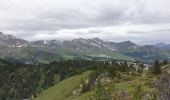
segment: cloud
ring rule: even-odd
[[[102,38],[106,40],[120,40],[124,39],[145,41],[143,37],[149,37],[150,33],[155,34],[159,34],[163,33],[160,30],[170,29],[169,24],[170,26],[170,10],[169,8],[170,4],[170,0],[90,0],[92,1],[86,0],[41,0],[0,0],[0,30],[28,40],[51,39],[70,39],[78,37],[90,38],[94,37],[98,37]],[[163,36],[159,39],[156,37],[154,38],[150,38],[154,41],[159,40],[164,40]],[[170,31],[166,31],[166,36],[168,32]]]
[[[152,44],[158,42],[163,42],[170,43],[169,38],[170,24],[164,24],[160,25],[160,24],[149,25],[145,24],[141,25],[133,25],[128,24],[123,26],[122,25],[118,26],[104,27],[88,28],[74,29],[67,29],[55,31],[49,31],[43,32],[45,31],[39,31],[34,33],[21,36],[20,36],[16,34],[16,36],[21,37],[25,39],[34,41],[37,40],[50,40],[54,39],[61,40],[71,40],[77,38],[84,38],[86,39],[93,38],[97,37],[102,39],[106,41],[113,41],[117,42],[121,41],[130,40],[139,44]]]

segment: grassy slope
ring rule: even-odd
[[[34,100],[87,100],[91,99],[93,100],[94,94],[95,96],[95,91],[96,87],[95,86],[91,88],[91,90],[80,95],[76,96],[72,96],[72,93],[75,88],[78,87],[81,81],[81,78],[88,78],[90,71],[86,72],[81,75],[78,75],[67,79],[63,81],[51,88],[45,91],[38,96],[39,97]],[[147,72],[146,71],[145,75],[138,74],[132,75],[122,74],[123,79],[122,77],[121,81],[119,80],[112,80],[112,83],[105,85],[105,88],[107,88],[111,89],[113,93],[118,93],[118,95],[120,91],[125,91],[130,94],[133,94],[134,91],[136,86],[141,85],[142,87],[142,92],[145,93],[149,92],[150,93],[156,92],[156,90],[150,86],[154,78],[155,77],[151,74]]]
[[[81,81],[81,78],[86,79],[90,73],[90,71],[86,72],[81,75],[79,75],[66,79],[53,87],[41,93],[35,100],[87,100],[92,99],[90,100],[95,100],[94,98],[96,87],[97,86],[93,86],[90,90],[90,91],[84,93],[76,96],[73,96],[72,93],[73,92],[75,88],[79,86]],[[154,79],[155,80],[157,76],[147,71],[142,74],[131,74],[121,73],[121,78],[119,79],[113,79],[111,83],[105,85],[105,88],[107,88],[112,91],[113,95],[115,93],[119,95],[121,91],[124,91],[130,95],[133,96],[133,93],[137,90],[135,90],[137,86],[141,85],[141,93],[145,94],[148,93],[157,93],[158,91],[152,87],[152,83]],[[164,73],[170,70],[170,65],[167,65],[162,67],[162,73]]]
[[[132,60],[133,58],[123,55],[115,51],[113,51],[102,49],[96,49],[92,48],[94,49],[83,50],[71,49],[73,48],[60,47],[52,50],[53,52],[48,51],[48,49],[47,48],[39,47],[23,47],[25,48],[21,48],[16,54],[16,56],[15,54],[17,60],[28,58],[33,58],[39,61],[39,62],[46,63],[53,61],[60,60],[61,58],[61,57],[67,60],[72,59],[74,59],[76,57],[82,58],[86,58],[88,56],[92,56],[105,55],[114,59],[128,60]]]
[[[141,85],[141,89],[142,93],[157,93],[158,91],[154,88],[152,86],[153,81],[155,80],[157,76],[150,73],[150,72],[147,71],[142,74],[129,75],[125,74],[123,75],[122,73],[123,78],[121,78],[121,81],[116,79],[117,80],[113,79],[111,83],[106,85],[105,88],[107,88],[111,89],[112,93],[116,93],[119,94],[121,90],[122,91],[126,91],[124,92],[128,93],[133,96],[134,91],[136,91],[136,86],[137,86]],[[97,87],[93,87],[91,90],[76,97],[72,96],[69,100],[89,100],[89,99],[93,100],[93,98],[95,94],[95,88]],[[165,65],[167,66],[162,66],[162,72],[161,76],[162,75],[168,72],[169,71],[170,73],[170,65]]]
[[[143,47],[136,48],[129,51],[134,52],[143,53],[144,54],[142,58],[144,60],[159,59],[165,59],[165,58],[170,56],[170,52],[162,49],[157,49],[149,47],[147,47],[143,46]]]
[[[80,50],[75,50],[75,47],[74,49],[63,47],[56,48],[52,50],[53,52],[47,50],[51,50],[50,49],[42,47],[29,46],[27,47],[17,48],[16,53],[13,54],[15,55],[13,55],[16,60],[26,59],[31,58],[33,58],[39,61],[39,62],[46,63],[53,61],[60,60],[61,58],[62,57],[66,59],[66,60],[70,59],[74,59],[74,57],[82,57],[82,58],[86,56],[84,55],[91,55],[95,54],[98,55],[100,54],[104,54],[111,57],[116,58],[124,59],[124,58],[128,59],[128,57],[120,54],[119,53],[105,50],[98,50],[98,49],[96,50],[90,49],[82,51]],[[9,51],[10,48],[6,46],[1,46],[0,51],[5,52],[5,51]],[[11,49],[12,51],[14,50],[12,49]]]
[[[147,72],[146,73],[145,75],[138,74],[134,75],[130,75],[124,74],[122,79],[120,80],[122,81],[115,79],[117,80],[111,80],[113,81],[109,84],[105,85],[105,89],[106,88],[112,91],[112,93],[115,93],[120,94],[121,91],[125,91],[125,92],[130,94],[133,95],[133,93],[135,90],[136,86],[141,85],[142,92],[145,93],[153,93],[157,91],[155,89],[151,87],[152,82],[154,78],[153,75]],[[92,100],[96,100],[94,99],[95,91],[96,87],[94,86],[91,91],[89,91],[80,95],[75,97],[76,96],[72,96],[68,99],[71,100],[87,100],[91,99]]]
[[[76,50],[76,53],[78,53],[91,56],[105,55],[109,57],[114,59],[125,60],[132,60],[133,58],[123,55],[115,51],[113,51],[102,49],[90,49],[86,51],[78,50]]]
[[[80,87],[78,86],[82,83],[81,82],[82,77],[83,79],[87,79],[89,76],[91,72],[92,71],[88,71],[81,74],[82,75],[77,75],[70,78],[66,79],[54,86],[46,90],[39,94],[37,98],[33,99],[36,100],[64,100],[71,95],[72,95],[73,90],[78,87]]]
[[[16,59],[19,60],[24,59],[28,59],[32,58],[38,61],[39,62],[44,63],[48,63],[53,61],[57,61],[60,60],[61,57],[59,55],[49,51],[48,50],[47,48],[39,47],[24,47],[20,49],[21,50],[17,52],[16,55]]]

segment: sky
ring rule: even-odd
[[[170,0],[0,0],[0,31],[6,34],[11,34],[19,38],[25,39],[30,41],[43,40],[41,39],[48,40],[54,39],[59,40],[69,40],[77,38],[93,38],[97,37],[102,39],[106,41],[121,41],[130,40],[139,44],[151,44],[155,43],[160,42],[170,43],[170,7]]]

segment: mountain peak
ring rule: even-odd
[[[120,50],[124,50],[124,48],[130,49],[135,47],[138,46],[134,43],[128,40],[128,41],[121,42],[116,44]]]
[[[79,42],[88,41],[86,39],[80,38],[76,38],[78,39],[73,39],[72,42]]]
[[[121,42],[118,44],[123,44],[132,46],[136,46],[136,44],[129,40]]]
[[[2,32],[0,32],[0,39],[2,40],[6,40],[17,39],[15,37],[9,34],[5,34]]]
[[[166,44],[162,42],[161,42],[159,43],[158,43],[152,46],[156,47],[154,48],[159,48],[167,50],[170,50],[170,44]]]
[[[16,46],[21,45],[27,43],[28,43],[28,41],[20,39],[18,39],[12,35],[10,34],[5,34],[2,32],[0,32],[0,42],[1,44],[11,46],[11,45]]]
[[[101,39],[96,37],[97,38],[87,39],[94,42],[105,42]]]
[[[162,42],[158,43],[154,45],[157,46],[161,47],[166,46],[166,44]]]
[[[93,38],[95,40],[102,40],[100,39],[97,37]]]
[[[102,41],[103,41],[103,40],[97,37],[96,37],[91,40]]]

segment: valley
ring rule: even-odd
[[[80,38],[69,41],[46,40],[41,40],[37,41],[29,42],[28,41],[16,38],[14,36],[1,33],[0,34],[0,58],[5,59],[12,62],[16,62],[25,64],[48,63],[53,61],[70,60],[74,60],[78,59],[85,60],[104,60],[108,59],[113,60],[129,60],[134,61],[138,60],[142,61],[146,63],[153,63],[155,59],[156,60],[158,59],[162,60],[166,59],[170,59],[170,51],[166,49],[162,48],[156,48],[155,46],[151,45],[138,45],[130,41],[118,42],[120,43],[114,42],[110,42],[104,41],[98,38],[88,39],[84,39]]]

